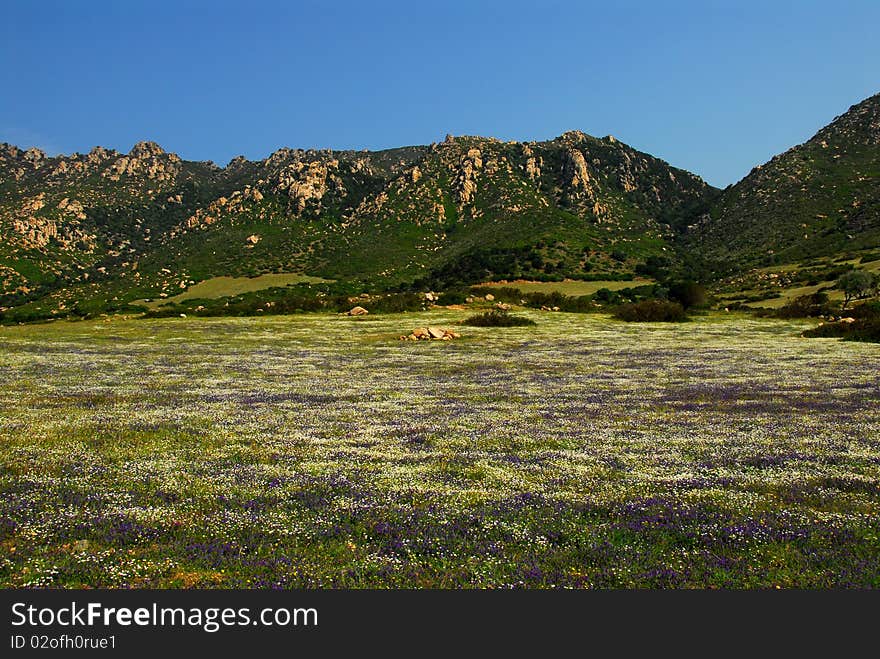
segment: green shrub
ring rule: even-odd
[[[785,319],[815,317],[833,313],[833,307],[829,303],[828,297],[827,293],[821,292],[805,295],[795,298],[779,309],[774,314],[776,317]]]
[[[463,325],[482,327],[500,327],[523,326],[532,326],[537,324],[533,320],[524,317],[511,315],[505,311],[499,310],[493,310],[485,313],[472,316],[462,321]]]
[[[686,309],[703,306],[707,303],[707,292],[704,286],[696,282],[687,280],[675,282],[670,285],[668,291],[668,296],[670,300],[678,302]]]
[[[526,306],[539,309],[544,307],[551,308],[557,308],[561,311],[579,313],[585,313],[595,310],[591,296],[569,296],[555,291],[550,293],[546,293],[538,292],[528,293],[523,296]]]
[[[420,295],[413,293],[396,293],[382,296],[364,303],[371,313],[397,313],[405,311],[419,311],[425,309],[425,302]]]
[[[810,338],[840,338],[851,341],[880,342],[880,319],[865,319],[850,323],[844,322],[826,323],[804,332],[803,336]]]
[[[849,317],[854,318],[855,322],[845,322],[825,323],[804,332],[803,336],[810,338],[840,338],[853,341],[880,342],[880,301],[857,305],[848,312]]]
[[[515,287],[475,286],[470,289],[472,294],[476,296],[485,296],[489,294],[493,295],[496,301],[505,302],[515,304],[519,304],[524,297],[524,293]]]
[[[607,288],[601,288],[593,295],[593,299],[600,303],[609,304],[614,304],[620,301],[620,294]]]
[[[457,289],[451,289],[441,293],[437,301],[437,304],[445,306],[457,304],[464,304],[468,295],[467,290]]]
[[[651,299],[638,302],[625,304],[618,306],[613,313],[615,317],[628,322],[679,322],[687,320],[687,316],[683,307],[680,303],[656,299]]]

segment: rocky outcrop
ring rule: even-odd
[[[65,197],[57,204],[57,208],[76,218],[78,220],[85,220],[87,216],[86,216],[83,205],[79,201],[70,199]]]
[[[583,153],[575,149],[569,149],[566,153],[564,165],[564,176],[567,183],[573,191],[573,195],[578,197],[585,196],[591,199],[594,195],[592,180]]]
[[[420,327],[415,329],[408,335],[401,335],[398,340],[405,341],[418,341],[441,340],[447,341],[460,338],[460,334],[450,329],[431,326],[426,327]]]
[[[459,203],[463,205],[470,203],[473,199],[477,188],[477,179],[483,166],[482,154],[480,150],[475,148],[471,148],[461,157],[454,183],[456,190]]]
[[[102,175],[112,181],[119,181],[124,177],[141,177],[158,182],[167,182],[175,180],[181,171],[181,161],[178,155],[167,153],[157,144],[153,142],[139,142],[131,150],[127,156],[122,156],[116,159],[109,168],[104,171]]]
[[[11,223],[14,239],[17,244],[27,249],[41,249],[53,243],[64,249],[75,243],[88,252],[95,248],[95,236],[88,233],[74,225],[61,225],[55,220],[42,217],[26,216],[14,218]]]
[[[272,183],[273,192],[287,195],[292,201],[297,212],[303,212],[310,202],[317,202],[320,211],[320,203],[331,188],[342,196],[346,192],[344,183],[338,174],[339,170],[339,160],[331,159],[326,162],[319,160],[313,160],[307,163],[299,160],[287,165],[276,174]]]

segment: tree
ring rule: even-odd
[[[846,309],[850,301],[854,299],[861,299],[869,297],[877,292],[878,280],[872,273],[862,270],[850,270],[844,274],[837,280],[836,287],[844,292],[845,297],[842,310]]]
[[[668,296],[671,300],[679,302],[685,309],[701,306],[705,304],[707,300],[707,295],[705,287],[693,281],[679,281],[672,283],[669,287]]]

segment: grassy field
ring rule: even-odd
[[[834,288],[836,282],[832,280],[825,280],[809,286],[798,285],[782,286],[770,290],[779,294],[779,297],[770,298],[758,301],[744,303],[746,307],[778,309],[800,296],[813,294],[825,289],[831,302],[844,303],[844,293],[839,290],[827,290]],[[859,258],[837,261],[826,259],[816,260],[820,266],[845,265],[851,265],[858,269],[880,274],[880,260],[875,260],[862,263]],[[803,266],[795,264],[782,265],[758,269],[756,272],[767,274],[782,274],[800,270]],[[735,293],[722,294],[719,298],[723,304],[746,296],[761,293],[758,289],[746,288]]]
[[[809,588],[880,587],[880,350],[877,345],[798,337],[809,322],[762,320],[727,313],[670,325],[624,324],[601,315],[527,312],[537,327],[501,329],[463,327],[461,340],[399,343],[395,337],[423,324],[450,325],[467,312],[441,311],[357,318],[327,315],[251,318],[123,320],[0,327],[4,384],[0,392],[0,587],[245,587],[249,588],[412,587],[614,587]]]
[[[614,291],[654,283],[649,279],[635,279],[630,281],[607,280],[603,281],[593,281],[567,280],[559,282],[549,282],[516,280],[500,282],[492,282],[479,285],[490,287],[509,287],[516,288],[525,293],[531,293],[535,292],[546,293],[558,292],[565,295],[574,296],[582,296],[591,295],[604,288]]]
[[[143,300],[135,301],[135,304],[141,304],[150,308],[154,308],[169,302],[178,302],[195,299],[212,299],[240,294],[301,283],[319,283],[332,281],[300,274],[279,273],[277,274],[266,274],[255,277],[239,277],[219,276],[198,283],[190,287],[184,292],[172,297],[152,299],[150,303]]]

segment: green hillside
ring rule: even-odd
[[[764,165],[756,168],[740,182],[723,191],[709,213],[688,230],[684,244],[715,262],[721,270],[799,262],[807,259],[880,246],[880,97],[879,93],[852,107],[808,141],[777,156]]]

